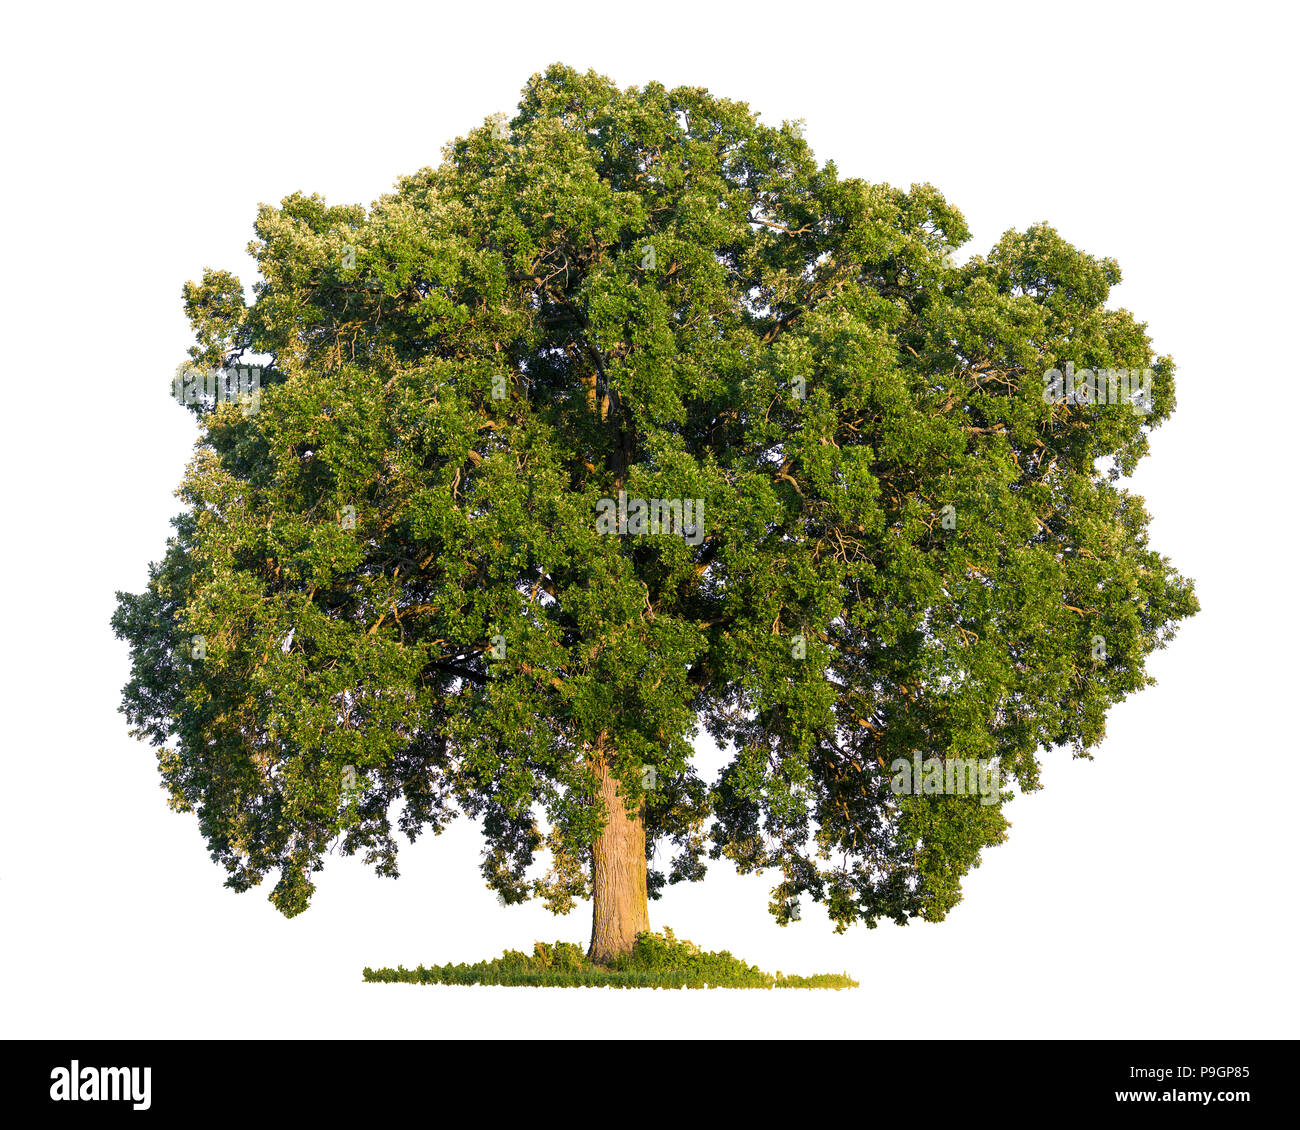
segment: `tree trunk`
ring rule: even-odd
[[[594,962],[608,963],[621,954],[630,952],[638,933],[649,930],[644,818],[640,810],[634,819],[628,817],[626,807],[618,792],[618,783],[609,773],[603,757],[598,752],[592,763],[599,785],[599,795],[605,807],[605,827],[592,847],[593,923],[589,956]]]

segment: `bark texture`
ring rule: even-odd
[[[599,796],[605,807],[605,827],[592,848],[593,900],[593,924],[589,956],[593,961],[607,963],[617,956],[631,951],[638,933],[649,930],[644,818],[640,810],[634,818],[629,818],[616,781],[609,773],[603,757],[597,755],[592,766],[599,783]]]

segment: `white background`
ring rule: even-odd
[[[711,3],[293,4],[21,6],[5,17],[3,230],[4,426],[5,761],[0,779],[0,1034],[11,1037],[644,1035],[1019,1036],[1296,1036],[1296,499],[1294,414],[1296,25],[1293,5]],[[864,987],[841,993],[457,989],[361,985],[361,966],[479,959],[556,936],[586,942],[588,907],[556,920],[537,905],[503,910],[478,876],[479,836],[469,822],[403,851],[401,880],[378,880],[356,860],[332,859],[308,913],[288,922],[264,898],[225,890],[191,817],[167,810],[150,749],[129,739],[117,706],[128,654],[108,629],[116,589],[139,591],[163,547],[195,428],[167,392],[190,339],[178,291],[209,264],[253,279],[245,250],[256,205],[301,190],[368,204],[403,174],[439,162],[441,144],[514,105],[526,78],[555,60],[608,75],[620,84],[693,84],[747,102],[769,122],[802,118],[813,150],[847,174],[902,185],[929,180],[962,209],[983,252],[1007,229],[1046,219],[1080,248],[1118,258],[1126,279],[1112,299],[1148,322],[1157,348],[1177,358],[1179,409],[1136,478],[1153,514],[1153,544],[1196,580],[1204,610],[1150,666],[1161,683],[1117,708],[1095,762],[1049,756],[1043,792],[1013,802],[1010,842],[988,852],[946,923],[833,933],[820,907],[783,931],[766,914],[768,882],[715,865],[706,883],[674,888],[651,908],[652,925],[786,973],[848,969]]]

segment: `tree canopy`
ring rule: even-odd
[[[951,254],[970,239],[964,218],[934,187],[872,184],[817,162],[796,127],[764,125],[746,105],[691,88],[618,88],[605,78],[556,65],[529,80],[514,118],[486,121],[367,209],[298,193],[256,214],[252,302],[235,274],[213,269],[183,289],[199,369],[263,364],[258,401],[194,396],[200,438],[178,494],[185,508],[143,594],[121,594],[113,625],[133,655],[123,712],[154,746],[173,807],[196,814],[213,856],[239,891],[277,873],[271,900],[287,916],[304,910],[332,845],[395,876],[399,844],[464,814],[482,821],[484,878],[508,903],[539,896],[560,913],[591,894],[592,848],[606,824],[594,751],[645,828],[651,898],[667,883],[703,878],[710,859],[773,873],[772,912],[784,923],[819,901],[836,923],[943,919],[983,849],[1005,839],[1004,801],[1037,786],[1043,750],[1062,745],[1084,755],[1103,737],[1107,708],[1150,682],[1144,662],[1197,607],[1192,587],[1148,542],[1144,502],[1122,486],[1174,408],[1174,369],[1130,312],[1105,305],[1121,272],[1038,223],[958,265]],[[695,534],[608,532],[597,517],[621,492],[627,499],[702,500]],[[896,759],[996,764],[995,797],[891,788]],[[1045,374],[1066,367],[1149,372],[1148,401],[1045,395]],[[729,757],[717,780],[704,780],[692,760],[703,728]]]

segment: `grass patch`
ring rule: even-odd
[[[559,940],[553,944],[536,943],[532,956],[519,951],[506,951],[500,958],[473,964],[363,969],[363,982],[393,982],[420,984],[523,986],[540,987],[705,988],[832,988],[858,988],[858,982],[843,974],[821,974],[805,977],[768,974],[738,959],[726,951],[704,952],[690,942],[677,940],[668,928],[661,934],[646,932],[639,935],[632,952],[608,966],[590,962],[580,946]]]

